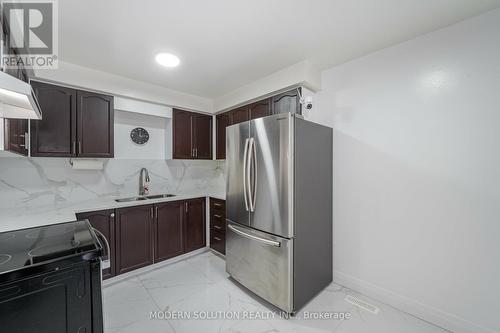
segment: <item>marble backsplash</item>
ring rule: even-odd
[[[181,194],[201,192],[218,193],[224,193],[225,189],[224,161],[153,160],[141,160],[113,159],[105,160],[103,170],[72,170],[68,158],[35,158],[13,157],[0,157],[0,209],[31,207],[50,205],[62,206],[88,200],[103,198],[110,196],[130,196],[137,195],[140,169],[145,166],[149,171],[151,180],[150,187],[150,193],[166,193]]]

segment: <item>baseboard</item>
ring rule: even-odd
[[[334,281],[338,284],[359,292],[377,300],[438,326],[455,333],[497,333],[496,331],[471,322],[452,314],[421,303],[415,300],[398,294],[368,282],[338,271],[334,271]]]
[[[107,279],[102,282],[102,286],[105,287],[127,279],[156,269],[170,264],[184,260],[191,257],[208,251],[209,249],[208,247],[204,247],[197,250],[192,251],[188,253],[180,255],[176,257],[169,259],[144,267],[135,270]]]

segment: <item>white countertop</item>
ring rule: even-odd
[[[143,205],[147,205],[164,202],[182,200],[203,197],[210,197],[225,200],[225,194],[221,193],[208,193],[185,193],[177,194],[173,197],[129,202],[116,202],[115,199],[123,198],[129,196],[107,196],[96,199],[74,203],[28,207],[23,209],[17,208],[0,210],[0,232],[15,230],[39,226],[72,221],[76,220],[76,213],[103,210]],[[157,193],[150,193],[151,196]]]

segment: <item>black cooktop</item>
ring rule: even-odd
[[[0,275],[25,268],[39,265],[56,260],[94,251],[101,251],[101,247],[97,241],[94,234],[91,230],[90,224],[86,221],[75,221],[71,222],[6,232],[0,233]]]

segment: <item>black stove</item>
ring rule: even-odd
[[[106,240],[96,234],[88,221],[84,220],[0,233],[0,323],[2,323],[2,331],[11,332],[63,333],[68,332],[103,332],[101,288],[102,277],[101,272],[101,258],[104,254],[103,246]]]
[[[94,253],[99,256],[102,249],[87,221],[72,222],[0,233],[0,277],[12,271],[16,271],[38,265],[73,256],[79,256],[83,254]],[[5,278],[0,278],[0,280],[5,280]]]

